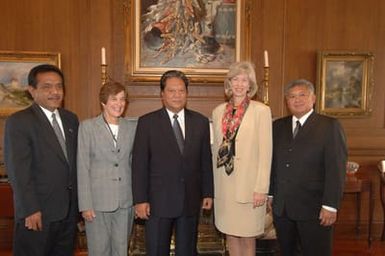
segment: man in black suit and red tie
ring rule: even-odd
[[[6,169],[12,187],[15,206],[15,223],[13,253],[17,256],[36,256],[49,255],[62,256],[73,255],[77,216],[77,208],[76,159],[78,120],[75,114],[66,110],[61,107],[64,95],[64,77],[60,69],[55,66],[46,64],[33,67],[28,76],[28,89],[34,100],[31,106],[12,115],[5,121],[4,156]]]
[[[296,255],[298,244],[303,256],[327,256],[332,254],[332,226],[336,221],[337,213],[343,193],[347,155],[347,150],[344,133],[340,124],[336,119],[315,113],[313,109],[316,97],[314,93],[314,87],[312,83],[303,79],[290,82],[285,88],[285,96],[288,108],[292,115],[276,120],[273,125],[273,156],[271,176],[270,195],[272,195],[272,204],[274,221],[282,256]]]
[[[199,113],[186,109],[188,80],[184,73],[176,70],[171,70],[164,73],[160,82],[161,96],[164,107],[156,111],[147,114],[139,118],[133,150],[132,172],[133,198],[137,217],[146,220],[145,229],[146,255],[153,256],[160,256],[169,255],[172,230],[175,229],[176,245],[175,251],[177,256],[183,256],[196,255],[197,229],[200,209],[210,209],[212,205],[213,189],[213,181],[209,125],[208,119]]]

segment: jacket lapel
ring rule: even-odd
[[[107,147],[103,147],[107,154],[108,153],[116,149],[115,148],[115,147],[112,135],[110,131],[108,129],[107,125],[104,120],[102,114],[101,114],[97,117],[96,122],[95,130],[96,134],[99,134],[98,139],[104,141],[100,144],[104,145],[108,145]],[[119,131],[118,136],[120,136],[120,128]]]
[[[162,136],[166,136],[165,141],[171,141],[174,148],[174,150],[180,153],[181,154],[176,140],[169,116],[166,109],[164,107],[160,112],[160,120],[161,128],[163,132],[161,132]],[[186,120],[186,115],[185,118]]]
[[[252,115],[252,113],[253,112],[249,111],[249,107],[248,107],[245,112],[241,122],[238,129],[237,134],[238,139],[243,133],[244,128],[247,124],[246,125],[247,120],[254,120],[250,117],[246,117],[249,115]],[[248,132],[246,128],[245,133],[247,133]],[[223,114],[225,110],[226,109],[224,109]]]
[[[186,154],[188,151],[191,145],[192,142],[193,144],[194,132],[194,128],[193,130],[194,125],[194,121],[192,117],[191,113],[189,110],[185,109],[185,141],[184,152],[182,153]]]
[[[304,124],[303,124],[296,137],[296,139],[298,139],[302,137],[306,137],[306,135],[312,128],[315,123],[317,118],[317,115],[314,110],[306,120]],[[292,130],[292,125],[291,128]]]
[[[76,156],[74,154],[76,153],[72,150],[74,147],[74,142],[76,145],[76,141],[75,141],[77,138],[75,134],[74,135],[75,132],[71,126],[70,127],[71,122],[68,118],[66,114],[60,109],[59,110],[60,118],[61,118],[65,136],[66,147],[68,160],[69,163],[73,163],[75,160]]]

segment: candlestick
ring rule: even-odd
[[[264,50],[264,67],[269,67],[269,63],[268,54],[267,50]]]
[[[108,77],[107,72],[107,66],[106,64],[102,64],[101,67],[101,77],[102,85],[104,85],[107,81]]]
[[[101,63],[102,65],[106,65],[106,52],[105,47],[102,47],[101,50]]]
[[[265,65],[264,70],[263,88],[263,103],[267,105],[269,105],[269,67]],[[266,59],[265,60],[266,62]]]

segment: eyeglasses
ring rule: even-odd
[[[302,93],[298,94],[290,94],[286,96],[287,99],[292,101],[296,99],[302,100],[307,98],[307,96],[308,98],[310,94],[308,93]]]

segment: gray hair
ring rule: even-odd
[[[227,76],[224,82],[225,95],[229,98],[231,98],[232,94],[231,86],[231,82],[230,80],[234,77],[240,74],[246,74],[248,77],[250,87],[248,93],[247,92],[248,97],[252,98],[256,93],[258,89],[255,72],[254,70],[254,66],[252,63],[245,61],[241,61],[243,62],[236,62],[232,64],[229,68],[229,73],[228,71]]]
[[[287,96],[290,89],[297,86],[303,86],[307,88],[311,93],[315,94],[315,91],[313,83],[305,79],[298,79],[290,82],[285,86],[284,91],[284,95]]]

